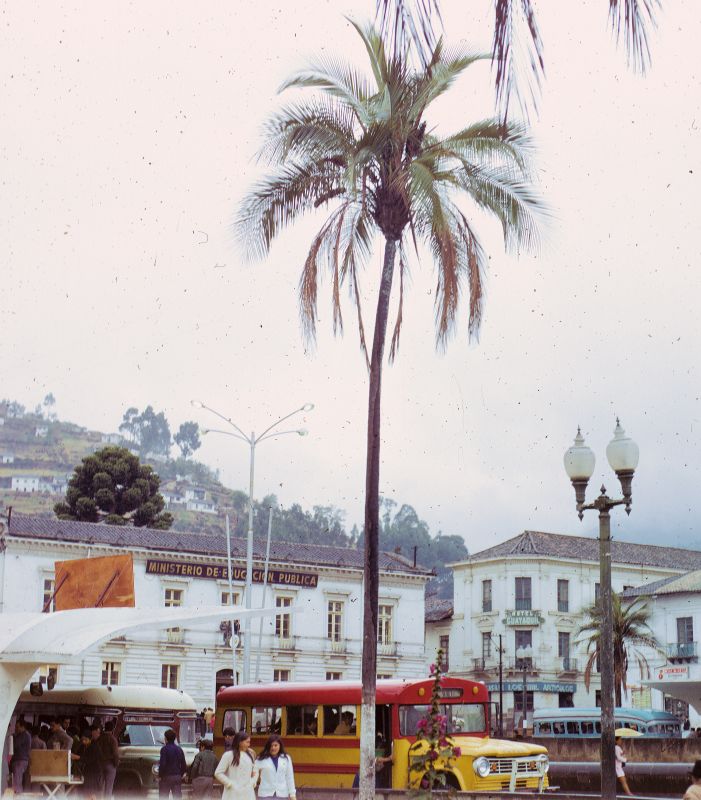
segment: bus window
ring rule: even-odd
[[[558,735],[565,735],[565,723],[561,721],[553,721],[553,734]]]
[[[579,727],[579,723],[576,721],[567,721],[566,726],[568,735],[579,735],[580,732]]]
[[[600,721],[596,721],[595,724],[595,729],[597,734],[601,734],[601,725]]]
[[[178,732],[178,740],[180,744],[189,744],[194,745],[198,738],[196,730],[196,719],[193,717],[181,717]]]
[[[356,735],[356,707],[351,705],[340,705],[328,706],[323,706],[324,732],[325,735]]]
[[[581,734],[590,736],[594,735],[594,721],[584,721],[584,720],[580,722],[580,726]]]
[[[287,706],[287,735],[317,735],[318,731],[317,714],[318,710],[317,706]]]
[[[281,732],[281,707],[258,707],[252,709],[252,733],[257,734],[269,734]]]
[[[231,728],[236,732],[246,729],[246,712],[242,709],[227,709],[225,712],[223,722],[223,728]]]
[[[440,706],[440,713],[447,717],[447,734],[486,732],[486,719],[484,706],[480,704],[459,704],[445,704]],[[399,707],[400,735],[405,736],[414,736],[417,732],[419,722],[426,717],[431,707],[427,705],[405,705]]]
[[[540,722],[538,726],[538,730],[539,734],[548,735],[552,734],[552,726],[550,722],[544,722]]]

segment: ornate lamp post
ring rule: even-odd
[[[255,451],[256,446],[264,440],[288,434],[307,435],[306,429],[299,429],[279,431],[275,430],[280,423],[299,413],[311,411],[314,407],[312,403],[308,403],[284,416],[269,426],[260,434],[256,436],[255,431],[248,435],[230,418],[223,415],[200,401],[194,400],[190,403],[197,408],[204,409],[212,413],[228,424],[233,430],[206,429],[202,430],[203,434],[216,433],[234,437],[247,443],[250,449],[249,488],[249,504],[246,559],[245,606],[249,611],[252,607],[253,538],[253,506]],[[248,683],[250,679],[251,651],[251,631],[250,618],[246,617],[244,621],[243,662],[243,683]],[[229,563],[229,575],[232,567]],[[232,677],[236,683],[236,674]]]
[[[620,480],[623,495],[622,499],[612,499],[606,495],[606,488],[602,485],[600,495],[591,504],[585,504],[586,487],[595,467],[595,457],[593,452],[585,443],[579,427],[572,447],[567,450],[564,456],[565,469],[575,490],[576,507],[581,521],[584,510],[597,510],[599,515],[600,567],[600,601],[602,610],[602,627],[599,646],[601,685],[601,795],[604,800],[615,800],[616,794],[614,723],[614,670],[610,530],[610,511],[614,506],[625,505],[626,514],[630,514],[632,499],[632,478],[638,464],[639,452],[637,444],[627,436],[617,419],[613,438],[606,448],[607,459]]]

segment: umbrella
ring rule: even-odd
[[[639,737],[644,735],[640,732],[632,728],[625,728],[615,728],[615,737],[628,738],[634,738]]]

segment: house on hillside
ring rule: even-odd
[[[165,488],[161,489],[161,493],[165,501],[168,508],[176,506],[185,506],[186,502],[184,493],[177,485],[172,483],[167,484]]]
[[[211,497],[205,489],[200,487],[189,487],[184,490],[186,505],[187,510],[196,512],[213,514],[217,514],[217,505],[212,501]]]
[[[14,463],[15,457],[13,453],[4,453],[0,456],[0,460],[2,464],[10,464]]]
[[[35,438],[45,438],[48,434],[48,426],[39,425],[41,426],[36,426],[35,431]]]
[[[67,479],[63,477],[52,475],[47,476],[42,476],[39,480],[39,486],[38,491],[45,492],[52,494],[65,495],[68,485]]]
[[[36,475],[13,475],[11,479],[11,490],[18,492],[29,493],[39,491],[40,478]]]

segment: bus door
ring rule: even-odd
[[[392,707],[389,705],[376,705],[376,757],[386,758],[392,755]],[[376,788],[392,788],[392,763],[386,763],[376,769]]]

